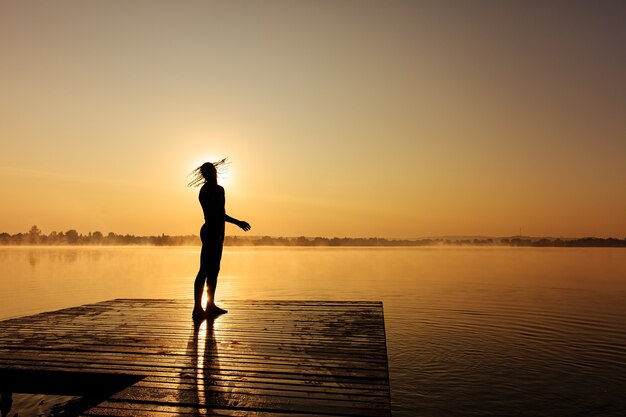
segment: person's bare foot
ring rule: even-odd
[[[205,311],[200,308],[194,308],[194,309],[192,313],[192,319],[195,321],[202,320],[205,316]]]
[[[206,315],[209,316],[215,316],[227,313],[227,310],[220,308],[214,304],[212,305],[208,305],[206,309]]]

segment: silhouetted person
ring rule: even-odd
[[[215,163],[207,162],[195,169],[192,173],[194,177],[188,185],[193,186],[202,185],[199,194],[199,199],[204,215],[205,222],[200,231],[202,246],[200,260],[200,267],[194,285],[194,307],[192,315],[193,319],[200,319],[207,315],[214,315],[226,313],[226,310],[220,308],[215,305],[215,294],[217,279],[219,272],[223,246],[225,222],[233,223],[245,231],[249,231],[251,227],[247,222],[238,220],[229,216],[225,212],[225,197],[224,188],[217,184],[217,167],[224,165],[227,160],[223,159]],[[207,285],[208,299],[206,312],[202,309],[201,302],[205,281]]]

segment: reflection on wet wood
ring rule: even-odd
[[[236,416],[390,416],[390,403],[386,346],[382,302],[292,301],[230,301],[222,304],[230,313],[194,326],[190,318],[190,301],[179,300],[119,299],[0,322],[0,373],[11,374],[40,372],[47,375],[81,372],[104,380],[113,375],[133,376],[132,382],[85,412],[84,416],[196,416],[213,415]],[[54,392],[63,390],[57,385]]]

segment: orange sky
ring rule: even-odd
[[[252,223],[252,234],[284,235],[417,237],[439,235],[510,235],[518,233],[553,236],[626,237],[626,31],[623,24],[626,10],[620,2],[451,2],[354,2],[66,1],[0,1],[0,231],[15,233],[36,224],[46,233],[67,229],[140,234],[197,234],[202,220],[196,189],[186,188],[188,171],[207,158],[231,157],[230,177],[225,180],[228,213]],[[232,226],[226,233],[242,233]]]

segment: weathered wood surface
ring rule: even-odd
[[[0,322],[0,369],[5,372],[46,371],[52,375],[68,372],[133,375],[136,381],[85,412],[84,416],[189,416],[212,415],[237,416],[381,416],[390,415],[390,399],[383,311],[381,302],[277,301],[231,301],[222,303],[229,313],[195,326],[190,318],[190,301],[181,300],[119,299]]]

